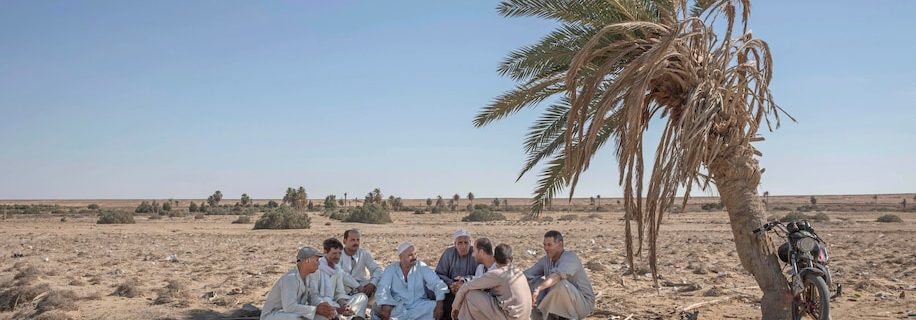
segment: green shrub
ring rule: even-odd
[[[198,206],[194,201],[190,202],[188,210],[192,213],[194,212],[198,212],[199,210]]]
[[[188,213],[183,210],[173,210],[168,212],[168,216],[171,218],[180,217],[185,217],[187,214]]]
[[[310,228],[310,218],[306,213],[296,211],[287,206],[281,206],[262,215],[255,224],[254,229],[305,229]]]
[[[204,219],[206,215],[202,214],[199,213],[194,216],[194,219],[201,220],[199,219]]]
[[[899,216],[891,214],[887,214],[880,217],[876,220],[877,222],[888,223],[900,223],[904,221],[899,217]]]
[[[276,201],[272,200],[270,200],[269,202],[268,200],[267,207],[270,208],[275,208],[279,207],[279,205]]]
[[[413,213],[416,214],[424,214],[426,213],[425,210],[420,209],[417,209],[413,210]]]
[[[485,209],[490,210],[491,208],[489,205],[485,204],[475,204],[473,207],[474,210]]]
[[[247,224],[251,223],[251,221],[250,217],[246,215],[241,215],[243,216],[239,216],[236,220],[231,223],[235,224]]]
[[[98,204],[92,203],[94,204],[89,204],[87,208],[91,210],[98,210],[100,208]]]
[[[172,209],[171,203],[169,202],[165,202],[163,203],[162,204],[162,211],[171,211]]]
[[[432,210],[431,208],[430,213],[434,214],[438,214],[442,212],[442,208],[438,207],[432,207]]]
[[[561,221],[573,221],[578,220],[578,216],[574,214],[567,214],[569,215],[564,215],[559,218],[558,220]]]
[[[393,222],[390,217],[389,211],[378,204],[373,203],[352,209],[344,221],[347,222],[353,222],[375,224],[385,224]]]
[[[106,211],[100,213],[98,219],[97,224],[133,224],[135,223],[133,214],[129,212],[116,210]]]
[[[346,208],[326,208],[324,211],[323,215],[326,216],[331,219],[336,220],[342,221],[346,219],[349,215],[349,210]]]
[[[477,209],[468,215],[462,218],[462,222],[475,222],[496,221],[505,220],[505,216],[501,213],[492,211],[488,209]]]

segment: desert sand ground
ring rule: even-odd
[[[644,269],[634,277],[626,273],[622,212],[600,212],[596,218],[582,212],[548,212],[555,219],[567,214],[579,215],[578,221],[519,222],[520,213],[507,213],[507,221],[491,223],[460,223],[463,213],[417,215],[407,212],[392,213],[393,225],[343,223],[313,214],[311,230],[252,230],[252,224],[230,224],[237,216],[182,217],[151,220],[139,215],[133,225],[96,225],[96,216],[70,216],[62,223],[60,215],[16,216],[0,222],[0,292],[29,287],[46,293],[31,301],[19,301],[15,309],[0,313],[0,319],[38,318],[53,319],[215,319],[234,315],[243,304],[250,303],[260,307],[275,279],[292,267],[291,258],[298,246],[317,246],[328,237],[342,238],[342,231],[351,228],[361,229],[363,244],[383,265],[395,260],[395,245],[408,238],[417,245],[422,260],[433,266],[456,228],[464,228],[515,248],[517,266],[527,267],[544,254],[541,245],[543,232],[552,229],[564,232],[567,248],[578,252],[588,269],[598,300],[592,319],[677,319],[682,308],[701,303],[708,303],[696,308],[700,319],[758,319],[760,291],[737,259],[726,212],[692,210],[692,206],[718,200],[698,197],[684,213],[669,215],[663,224],[660,243],[660,287],[656,288]],[[891,212],[903,196],[911,200],[914,195],[882,196],[876,204],[870,195],[857,196],[818,196],[819,206],[839,210],[826,212],[832,221],[814,224],[820,235],[828,241],[835,281],[844,285],[844,294],[831,304],[833,319],[906,319],[916,308],[916,212]],[[770,207],[794,208],[808,203],[808,196],[771,197]],[[83,206],[89,203],[129,207],[140,201],[69,201],[49,200],[40,202]],[[904,223],[879,223],[874,220],[885,213],[899,214]],[[2,201],[2,203],[40,203],[39,201]],[[601,199],[613,208],[614,199]],[[788,211],[772,211],[773,215],[785,215]],[[524,203],[524,199],[513,199],[511,204]]]

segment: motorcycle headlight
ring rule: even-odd
[[[805,237],[800,239],[796,242],[796,248],[801,252],[810,252],[814,249],[818,242],[814,239],[809,237]]]

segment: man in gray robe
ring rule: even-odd
[[[594,311],[595,297],[590,281],[578,256],[573,252],[564,249],[563,237],[560,232],[552,230],[545,233],[543,245],[546,255],[537,261],[535,265],[523,272],[529,281],[529,285],[532,290],[532,301],[534,305],[532,312],[532,319],[540,319],[544,317],[553,316],[571,319],[583,319]]]
[[[445,298],[444,307],[446,311],[444,315],[444,320],[451,320],[451,315],[450,311],[457,291],[464,282],[470,280],[475,274],[478,264],[472,254],[474,250],[470,243],[470,234],[467,230],[459,229],[453,235],[454,246],[448,247],[442,254],[439,260],[435,272],[450,289]]]
[[[319,269],[319,258],[323,256],[317,249],[310,247],[302,247],[297,254],[296,266],[279,278],[268,294],[260,318],[262,320],[297,320],[301,319],[322,320],[333,318],[337,316],[335,308],[326,302],[321,301],[320,290],[321,276],[315,272]]]

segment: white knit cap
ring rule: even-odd
[[[460,237],[470,237],[471,235],[469,231],[462,229],[458,229],[453,235],[453,240],[457,240]]]
[[[408,249],[415,246],[410,242],[409,241],[402,243],[397,247],[397,254],[399,255]]]

